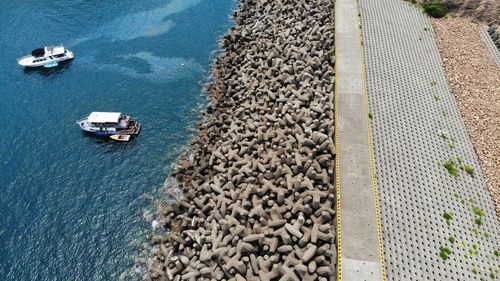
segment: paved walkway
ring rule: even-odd
[[[356,281],[378,281],[383,280],[382,267],[379,249],[380,241],[378,233],[376,199],[375,201],[368,129],[368,121],[366,109],[367,103],[364,87],[364,74],[357,0],[337,0],[335,9],[336,29],[336,85],[337,89],[336,100],[336,136],[338,173],[337,186],[340,193],[338,205],[341,219],[338,232],[339,258],[339,280]]]
[[[488,48],[498,65],[500,65],[500,51],[496,46],[492,39],[488,33],[488,27],[486,26],[481,26],[480,30],[481,36]]]
[[[372,124],[377,185],[379,189],[381,208],[381,218],[387,279],[396,281],[407,280],[493,280],[490,276],[497,276],[499,243],[499,223],[476,156],[467,134],[456,103],[447,83],[430,21],[420,10],[408,2],[400,0],[360,0],[363,39],[370,113],[373,117]]]

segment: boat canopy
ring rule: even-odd
[[[44,56],[45,52],[45,49],[43,48],[38,48],[36,49],[31,52],[32,56],[39,57]]]
[[[121,113],[117,112],[93,112],[89,115],[88,120],[88,122],[93,123],[118,123],[119,120],[121,116]]]

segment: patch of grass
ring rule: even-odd
[[[455,165],[454,161],[452,160],[450,160],[444,164],[443,165],[447,170],[450,174],[456,177],[458,177],[458,173],[459,171]]]
[[[472,210],[472,211],[474,214],[479,216],[480,217],[486,216],[485,215],[485,214],[483,210],[477,207],[473,207]]]
[[[482,217],[485,215],[484,211],[477,207],[473,207],[472,211],[475,215],[480,216],[474,220],[477,225],[479,226],[483,225]],[[489,238],[489,234],[488,233],[484,233],[486,234],[482,234],[486,237],[484,238]]]
[[[447,140],[449,137],[448,133],[446,132],[441,132],[439,135],[442,139]]]
[[[368,113],[368,117],[371,121],[373,117],[373,116],[371,112]]]
[[[472,230],[475,235],[478,235],[479,234],[479,230],[477,228],[473,228]]]
[[[450,236],[448,239],[451,243],[455,243],[456,242],[456,238],[454,236]]]
[[[474,176],[474,169],[473,167],[468,165],[465,165],[460,168],[465,171],[467,174],[473,178],[474,178],[475,174]]]
[[[440,246],[439,250],[440,250],[439,256],[444,260],[445,260],[449,259],[449,255],[453,254],[452,253],[452,251],[448,248],[444,246]]]
[[[436,95],[434,95],[433,98],[437,101],[441,100],[440,99],[440,96]]]
[[[474,247],[469,249],[469,253],[472,255],[477,255],[479,254],[479,250],[478,248],[473,246]]]
[[[445,110],[442,110],[442,114],[446,117],[448,114],[449,113]]]
[[[425,2],[427,3],[422,3],[422,6],[425,12],[431,16],[436,18],[440,18],[444,17],[447,13],[447,8],[445,4],[444,3],[436,2]]]
[[[455,144],[451,143],[449,143],[448,146],[453,149],[454,147],[455,149]]]
[[[452,219],[454,214],[452,213],[454,212],[444,212],[443,216],[445,219],[448,226],[452,225],[451,224],[451,219]]]
[[[484,232],[483,235],[485,238],[485,239],[489,239],[490,238],[490,234],[488,232]]]
[[[459,155],[457,158],[458,163],[462,163],[463,161],[463,160]]]
[[[473,272],[471,273],[478,274],[478,270],[475,268],[474,267],[471,271]]]
[[[495,249],[494,254],[497,258],[500,257],[500,251],[496,250]]]
[[[436,80],[432,80],[431,82],[431,86],[435,86],[437,83],[437,81]],[[425,27],[424,30],[426,30]]]

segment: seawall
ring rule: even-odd
[[[336,275],[336,211],[334,123],[334,47],[333,1],[323,0],[317,2],[249,0],[240,2],[239,10],[235,14],[236,24],[222,40],[223,53],[213,64],[214,83],[206,86],[212,100],[199,127],[198,136],[192,141],[189,157],[182,159],[173,175],[184,193],[185,199],[173,203],[159,202],[160,211],[159,226],[171,231],[168,236],[153,236],[151,240],[154,254],[149,267],[148,280],[200,279],[227,280],[233,278],[237,280],[333,280]]]

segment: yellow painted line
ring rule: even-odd
[[[336,153],[335,168],[335,172],[337,204],[337,281],[342,281],[342,239],[341,214],[340,175],[340,157],[339,134],[339,108],[338,85],[338,69],[337,56],[335,56],[335,91],[334,95],[335,121],[335,147]],[[335,27],[335,23],[336,19],[335,14],[337,6],[337,2],[335,0],[334,7],[334,27],[335,33],[334,44],[335,52],[337,49],[337,41],[335,40],[337,37],[337,30]]]
[[[369,153],[372,177],[372,183],[376,212],[377,229],[378,235],[380,260],[381,268],[382,280],[386,281],[385,261],[384,254],[380,216],[380,208],[375,170],[375,165],[372,138],[371,121],[368,116],[369,114],[369,108],[364,57],[362,41],[361,30],[358,33],[360,47],[362,67],[363,92],[365,103],[365,116],[367,124],[367,133],[369,149]],[[335,168],[336,174],[337,217],[337,280],[342,281],[342,229],[341,208],[340,175],[340,152],[339,129],[339,107],[338,84],[338,70],[337,55],[335,58],[335,102],[335,136],[336,158]],[[337,50],[337,29],[335,29],[335,35],[334,42],[335,50]],[[334,3],[334,11],[336,11],[337,2]],[[358,18],[359,29],[361,26],[360,18]],[[357,5],[359,15],[360,10],[358,1]]]
[[[337,58],[336,56],[335,67],[335,102],[335,121],[335,139],[336,159],[335,163],[336,185],[337,207],[337,266],[338,270],[337,271],[338,275],[337,281],[342,281],[342,235],[341,218],[341,214],[340,175],[340,158],[339,131],[339,102],[338,91]],[[335,50],[337,50],[336,42],[334,39]],[[336,36],[336,32],[335,30],[335,38]]]
[[[382,280],[386,281],[386,277],[385,262],[383,242],[381,222],[380,215],[380,206],[378,193],[377,180],[375,170],[375,164],[372,137],[371,119],[369,117],[369,103],[367,91],[366,72],[366,68],[365,63],[361,31],[361,19],[362,18],[358,17],[358,22],[359,30],[358,34],[359,40],[362,69],[363,88],[363,92],[365,103],[365,116],[367,124],[367,133],[369,149],[372,178],[372,184],[375,204],[376,212],[377,231],[378,233],[379,250],[381,269]],[[360,10],[359,1],[357,1],[358,16],[360,14]]]

